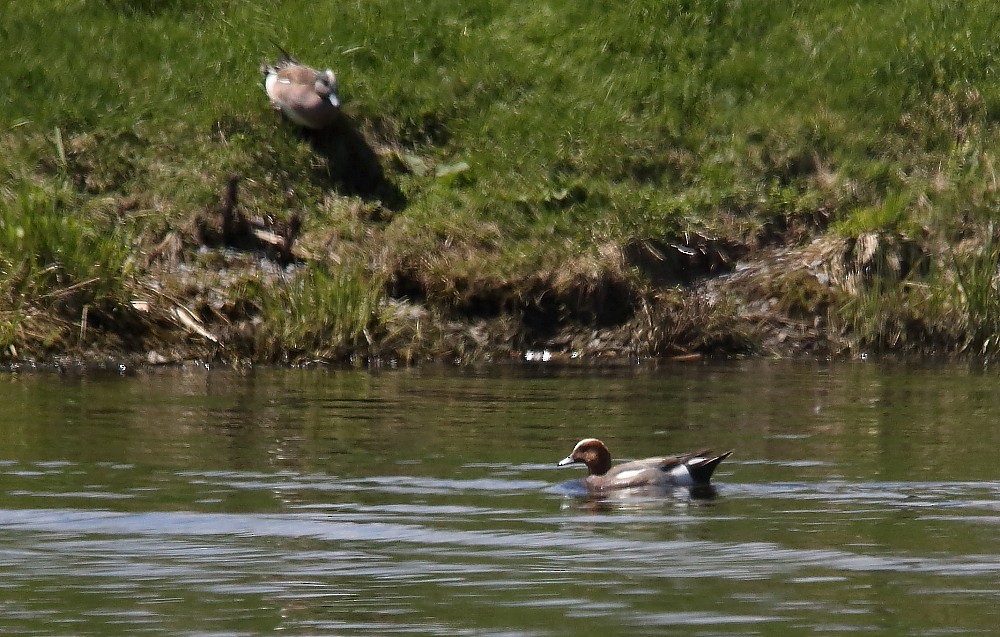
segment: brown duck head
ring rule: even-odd
[[[611,467],[611,454],[603,442],[595,438],[586,438],[577,443],[571,454],[559,462],[557,466],[564,466],[575,463],[582,463],[587,466],[589,475],[605,475]]]

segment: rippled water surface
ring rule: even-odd
[[[913,369],[864,363],[830,365],[757,362],[725,365],[691,364],[598,370],[543,366],[466,371],[436,369],[381,372],[274,370],[241,373],[170,370],[128,374],[4,374],[0,384],[0,633],[23,635],[252,635],[278,631],[290,635],[785,635],[878,632],[885,634],[995,634],[1000,621],[1000,375],[951,367]],[[580,476],[579,468],[554,468],[578,439],[598,435],[623,460],[707,445],[738,451],[717,470],[715,498],[693,498],[686,492],[587,500],[559,483]]]

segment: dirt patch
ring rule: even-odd
[[[429,289],[433,284],[425,273],[411,266],[399,269],[391,275],[388,291],[390,298],[425,303],[430,299],[444,299],[443,308],[449,320],[472,322],[509,317],[521,325],[520,343],[543,342],[553,338],[562,330],[574,327],[579,328],[602,329],[623,324],[633,317],[637,307],[639,293],[636,284],[619,271],[609,269],[598,272],[539,272],[509,279],[458,277],[448,282],[447,297],[438,289]]]
[[[694,232],[674,237],[632,239],[625,244],[622,251],[626,264],[639,270],[655,286],[689,285],[698,280],[723,274],[733,270],[738,260],[748,253],[748,247],[733,240],[710,237]]]
[[[131,162],[145,142],[133,133],[121,132],[117,134],[97,133],[69,133],[57,128],[53,134],[52,141],[55,148],[55,155],[42,159],[42,168],[50,174],[63,175],[73,184],[77,191],[92,194],[100,194],[126,191],[128,182],[136,175],[136,166]]]

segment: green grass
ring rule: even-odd
[[[978,355],[988,358],[997,358],[1000,348],[1000,291],[997,279],[997,268],[1000,261],[1000,244],[993,223],[988,225],[988,233],[980,250],[962,255],[951,254],[954,268],[954,277],[947,299],[957,299],[956,308],[962,335],[966,340],[965,345]]]
[[[381,282],[369,273],[353,268],[340,268],[331,272],[323,268],[308,269],[294,278],[256,292],[261,304],[262,328],[256,331],[254,350],[249,354],[252,360],[282,360],[287,363],[316,358],[342,359],[351,357],[356,351],[369,349],[373,343],[371,330],[377,330],[380,308]]]
[[[0,205],[0,349],[8,351],[25,341],[36,341],[45,347],[62,348],[68,341],[83,340],[88,315],[92,309],[95,315],[114,312],[116,307],[127,303],[129,284],[135,272],[129,233],[105,211],[87,207],[73,194],[46,192],[35,186],[23,185],[15,191],[8,191]]]
[[[0,248],[5,277],[35,298],[99,273],[104,288],[85,286],[95,296],[67,304],[64,319],[101,296],[123,304],[129,278],[149,274],[137,265],[150,246],[212,204],[228,173],[241,176],[241,209],[250,217],[303,215],[306,240],[336,235],[338,256],[358,272],[374,263],[373,281],[391,280],[399,270],[416,271],[424,296],[445,309],[456,302],[455,280],[516,280],[571,267],[590,272],[619,269],[608,248],[636,238],[673,237],[694,229],[750,243],[775,220],[823,216],[843,235],[889,230],[947,243],[967,225],[993,221],[999,202],[995,168],[1000,145],[999,7],[985,0],[915,0],[907,3],[696,0],[593,2],[507,0],[329,3],[286,0],[273,3],[176,0],[44,0],[10,5],[0,30],[6,53],[0,61],[0,176],[6,219],[22,219],[52,208],[76,230],[47,226],[25,248],[7,236]],[[375,192],[362,200],[333,178],[338,169],[270,111],[259,85],[258,63],[276,54],[274,39],[304,61],[336,69],[346,110],[407,201],[383,215]],[[357,303],[321,305],[336,277],[334,263],[321,256],[305,265],[300,300],[346,316],[314,329],[275,324],[271,333],[288,336],[290,349],[320,347],[325,338],[352,344],[376,301],[366,283]],[[71,255],[84,245],[111,260],[85,257],[70,276]],[[5,296],[4,317],[26,302]],[[32,202],[43,191],[50,201]]]

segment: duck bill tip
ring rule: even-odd
[[[558,467],[561,467],[573,464],[577,461],[570,456],[567,457],[559,461],[557,464]]]

